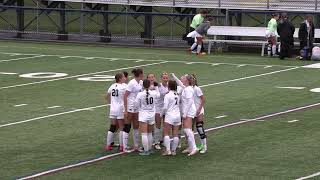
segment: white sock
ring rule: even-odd
[[[126,150],[128,147],[128,140],[129,134],[123,131],[122,136],[123,148]]]
[[[108,131],[107,136],[107,145],[110,145],[113,141],[114,133],[110,131]]]
[[[201,51],[202,46],[200,45],[198,45],[197,48],[197,53],[200,53]]]
[[[272,54],[275,55],[276,53],[276,45],[272,45]]]
[[[120,131],[119,134],[119,145],[122,146],[123,146],[123,131]]]
[[[177,137],[173,137],[173,139],[171,147],[171,151],[174,151],[172,152],[176,151],[177,148],[179,144],[179,138]]]
[[[191,50],[193,51],[197,45],[196,43],[193,43],[192,47],[191,45]]]
[[[200,139],[202,145],[205,146],[207,145],[207,139],[205,137],[204,139]]]
[[[271,56],[271,49],[272,49],[270,44],[268,44],[267,47],[268,56]]]
[[[155,143],[159,143],[160,141],[161,135],[162,137],[161,130],[162,129],[156,128],[155,127],[154,134],[154,139]]]
[[[139,130],[137,129],[133,129],[133,137],[134,147],[137,148],[139,147]]]
[[[142,144],[144,149],[144,151],[149,151],[149,144],[148,137],[148,133],[141,133],[142,140]]]
[[[185,133],[187,136],[188,140],[189,150],[194,150],[196,147],[194,135],[191,129],[187,128],[183,130],[185,131]]]
[[[164,146],[166,147],[166,151],[170,151],[171,150],[170,143],[171,145],[170,137],[169,136],[165,136],[164,139]]]
[[[153,141],[153,137],[152,133],[147,133],[149,146],[149,150],[151,150],[152,145]]]

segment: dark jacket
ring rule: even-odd
[[[208,22],[204,22],[198,26],[195,30],[196,32],[203,36],[204,35],[206,35],[208,30],[210,27],[210,23]]]
[[[282,22],[281,20],[277,27],[277,31],[279,36],[280,36],[280,42],[288,44],[293,45],[294,41],[294,37],[293,37],[295,30],[295,28],[291,22],[287,20],[283,20]]]
[[[300,49],[304,48],[305,46],[309,46],[311,49],[313,46],[314,36],[315,28],[313,23],[311,21],[310,26],[309,41],[309,45],[308,42],[308,36],[307,25],[305,21],[302,23],[301,24],[299,30]]]

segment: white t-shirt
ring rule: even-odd
[[[141,79],[140,82],[138,82],[134,79],[133,79],[128,83],[127,88],[126,90],[130,92],[130,94],[128,96],[128,108],[127,106],[128,110],[130,108],[134,108],[134,105],[137,94],[142,91],[142,85],[143,81]]]
[[[123,84],[117,83],[115,83],[111,85],[108,90],[107,93],[110,94],[110,114],[113,114],[113,112],[123,112],[124,110],[124,94],[126,90],[127,86],[124,82]]]
[[[199,97],[203,96],[203,92],[202,92],[201,88],[197,87],[199,86],[195,86],[193,87],[194,91],[194,99],[197,110],[200,106],[201,104],[201,98]]]
[[[194,91],[192,86],[188,86],[183,89],[181,97],[182,103],[182,109],[183,117],[187,117],[186,116],[193,118],[196,114],[196,108],[194,100]]]
[[[152,90],[154,91],[148,90],[148,93],[145,89],[144,91],[138,93],[137,98],[136,96],[135,103],[136,107],[138,107],[140,113],[141,112],[146,112],[155,113],[155,100],[160,97],[160,95],[158,91]]]
[[[160,107],[163,107],[164,103],[164,98],[165,96],[168,92],[168,87],[163,86],[161,82],[158,87],[158,88],[160,95],[159,99],[157,103],[159,104],[156,104]]]
[[[164,100],[164,105],[163,107],[165,115],[165,119],[176,119],[181,120],[180,113],[180,97],[178,93],[173,91],[170,91],[165,95]]]

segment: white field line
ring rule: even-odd
[[[300,121],[298,120],[290,120],[292,121],[288,121],[288,123],[292,123]]]
[[[110,70],[97,72],[91,73],[82,74],[73,76],[71,76],[60,78],[53,79],[40,81],[32,82],[30,83],[20,84],[9,86],[0,87],[0,90],[4,89],[8,89],[10,88],[26,86],[30,85],[39,84],[50,82],[62,80],[74,78],[85,76],[98,74],[110,72],[119,71],[127,69],[135,68],[139,67],[143,67],[155,65],[166,63],[168,62],[166,61],[162,61],[162,62],[146,64],[139,65],[127,67],[121,68]]]
[[[14,75],[18,73],[5,72],[0,72],[0,74],[5,75]]]
[[[19,107],[29,105],[27,104],[16,104],[18,105],[14,105],[14,107]]]
[[[59,116],[62,115],[69,114],[77,112],[86,111],[93,109],[109,106],[105,104],[106,105],[102,105],[90,107],[85,108],[77,109],[70,111],[63,112],[49,115],[33,118],[21,121],[11,122],[13,123],[4,124],[0,125],[0,129],[1,128],[14,125],[20,124],[33,121],[39,120],[51,117]]]
[[[0,46],[1,47],[7,48],[11,48],[11,47],[15,49],[19,48],[22,49],[31,49],[50,50],[63,51],[72,52],[76,52],[76,53],[80,50],[75,49],[71,49],[65,48],[66,49],[56,48],[44,48],[29,46],[15,46],[9,45],[11,46]],[[123,54],[127,54],[144,55],[153,55],[156,53],[138,52],[130,52],[122,51],[110,50],[110,52],[123,55]],[[96,52],[105,53],[105,51],[101,50],[102,51],[96,50],[87,50],[83,49],[80,51],[85,52],[92,52],[90,53]],[[190,57],[190,55],[185,53],[184,51],[179,51],[182,53],[178,55],[181,56],[186,57]],[[170,56],[177,56],[177,54],[166,53],[162,53],[161,55]],[[132,49],[136,48],[137,49],[144,49],[141,47],[129,47]],[[254,57],[246,57],[249,59],[256,59],[256,57],[252,56]],[[98,47],[96,46],[78,46],[81,47]],[[109,47],[118,48],[120,47],[114,46],[107,46]],[[3,52],[3,54],[6,53],[8,52]],[[102,46],[97,46],[100,47],[104,47]],[[20,54],[18,53],[13,53],[16,54]],[[220,57],[222,56],[218,56],[216,57]]]
[[[302,90],[306,88],[307,87],[277,87],[275,88],[284,89],[289,89],[298,90]]]
[[[318,173],[315,173],[311,175],[303,177],[301,177],[295,180],[302,180],[309,179],[315,177],[320,176],[320,172],[316,172]]]
[[[238,81],[251,78],[258,77],[266,75],[273,74],[285,71],[292,70],[298,68],[297,66],[296,68],[292,68],[279,71],[276,71],[268,73],[252,76],[247,77],[245,78],[241,78],[232,80],[224,81],[216,83],[209,84],[200,86],[198,87],[204,87],[213,86],[226,83]],[[2,127],[9,126],[19,124],[27,122],[31,121],[30,120],[26,120],[24,121],[18,121],[13,124],[11,123],[9,123],[9,125],[8,124],[0,125],[0,129]],[[59,115],[63,115],[65,113],[58,113]],[[45,117],[45,118],[50,117],[52,116],[50,115],[46,116]],[[39,119],[36,118],[32,118],[37,120]],[[44,119],[42,116],[41,119]],[[76,111],[75,109],[74,111]]]
[[[56,173],[73,168],[79,167],[85,165],[91,164],[102,160],[108,159],[111,157],[119,156],[127,153],[119,152],[121,153],[116,153],[105,156],[100,157],[96,159],[94,159],[87,161],[83,161],[79,163],[73,164],[50,170],[41,172],[30,176],[26,176],[18,179],[19,180],[23,180],[37,178],[43,176],[49,175],[55,173]],[[221,129],[232,127],[234,126],[243,124],[255,121],[255,119],[260,119],[264,117],[269,118],[266,116],[262,116],[257,118],[248,120],[243,120],[228,124],[220,126],[207,129],[204,131],[208,132]],[[309,108],[320,105],[320,103],[316,103],[316,104],[309,105],[301,107],[296,108],[289,110],[276,113],[270,114],[271,117],[289,113],[291,112],[298,111],[304,109]],[[309,176],[306,177],[310,178],[312,177],[319,176],[320,174],[320,172]]]
[[[20,60],[31,59],[40,57],[44,57],[46,55],[36,55],[38,56],[26,57],[16,58],[14,59],[0,60],[0,63],[3,62],[17,61]]]
[[[154,62],[158,62],[165,61],[167,60],[157,59],[141,59],[123,58],[116,58],[100,57],[96,57],[78,56],[73,56],[59,55],[41,54],[21,54],[24,55],[39,55],[51,57],[58,57],[63,59],[70,58],[90,59],[102,59],[112,61],[122,60],[125,61],[131,61],[140,62],[144,61],[149,62],[147,61]],[[170,60],[169,62],[181,63],[190,64],[207,64],[215,66],[216,65],[226,65],[243,66],[247,66],[266,67],[301,67],[299,66],[294,66],[276,65],[270,65],[252,64],[242,64],[230,63],[226,63],[220,62],[222,63],[216,62],[203,62],[195,61],[197,62],[183,61],[172,61]],[[0,52],[0,53],[5,54],[15,54],[17,53],[12,53]]]
[[[227,115],[223,115],[219,116],[216,116],[215,119],[219,119],[227,117]]]
[[[266,73],[254,75],[241,78],[234,79],[220,82],[204,85],[201,87],[205,87],[215,85],[225,84],[226,83],[238,81],[248,79],[264,76],[278,73],[283,72],[294,70],[300,68],[298,67],[293,67],[295,68],[291,68],[282,70],[274,71]]]
[[[60,106],[49,106],[51,107],[47,107],[47,109],[52,109],[62,107]]]

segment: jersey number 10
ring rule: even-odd
[[[152,104],[153,104],[153,97],[149,97],[151,98],[146,98],[146,101],[147,105]]]
[[[118,89],[112,89],[112,91],[111,95],[114,96],[118,97],[119,96],[119,92]]]

